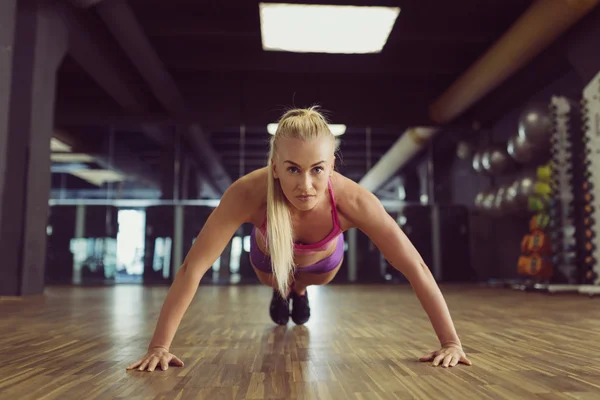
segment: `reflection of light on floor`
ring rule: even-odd
[[[230,258],[230,273],[234,274],[238,273],[240,268],[240,261],[242,250],[242,238],[236,235],[232,240]]]
[[[144,311],[149,309],[148,305],[144,303],[144,291],[148,289],[140,285],[115,285],[112,290],[112,311],[109,318],[110,322],[110,327],[109,334],[113,337],[128,339],[139,335],[139,331],[146,328],[148,314]]]

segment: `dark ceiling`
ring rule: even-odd
[[[92,8],[70,8],[72,33],[90,41],[71,50],[59,71],[56,125],[83,141],[98,129],[117,129],[119,138],[133,154],[143,153],[143,163],[159,170],[161,152],[170,145],[173,132],[181,128],[190,144],[186,149],[213,182],[228,174],[229,182],[254,169],[264,166],[268,136],[265,125],[276,120],[287,107],[318,104],[328,112],[331,122],[347,124],[349,130],[342,138],[340,171],[358,181],[408,126],[429,124],[428,106],[498,38],[529,5],[530,1],[510,0],[466,0],[454,2],[434,0],[376,1],[368,5],[399,6],[402,11],[381,54],[357,55],[308,54],[262,51],[258,2],[245,0],[213,1],[185,0],[130,0],[126,3],[106,0]],[[130,20],[123,19],[123,9],[131,11],[163,67],[153,88],[142,76],[132,58],[149,57],[142,46],[137,54],[129,54],[107,23],[111,22],[134,43]],[[185,133],[188,124],[198,124],[207,142],[198,141]],[[203,143],[208,143],[218,156],[211,158],[197,149]],[[358,1],[328,1],[327,4],[365,5]],[[181,97],[187,111],[179,113],[177,96]],[[147,123],[159,127],[160,133],[147,129]],[[370,131],[370,155],[367,150],[367,127]],[[102,53],[94,55],[91,47]],[[224,169],[215,168],[218,162]]]

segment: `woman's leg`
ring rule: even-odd
[[[310,266],[296,268],[294,280],[291,296],[293,306],[291,316],[293,321],[298,325],[303,324],[309,320],[310,316],[310,306],[306,288],[311,285],[324,285],[332,281],[340,269],[343,262],[344,254],[344,237],[340,235],[334,251],[330,256]]]

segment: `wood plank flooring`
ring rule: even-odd
[[[126,366],[143,355],[154,328],[167,287],[146,288],[132,285],[102,288],[48,287],[44,296],[22,299],[0,298],[0,399],[308,399],[600,399],[600,300],[574,295],[550,295],[474,286],[442,286],[465,349],[473,365],[445,369],[418,362],[417,358],[438,347],[437,340],[425,314],[409,286],[344,286],[311,287],[309,292],[313,316],[305,326],[275,327],[268,316],[269,289],[262,286],[201,286],[181,325],[171,350],[184,361],[185,367],[152,372],[126,371]]]

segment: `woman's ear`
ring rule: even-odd
[[[271,163],[271,164],[273,175],[273,177],[276,179],[278,179],[278,175],[276,165],[274,160],[272,158]]]

